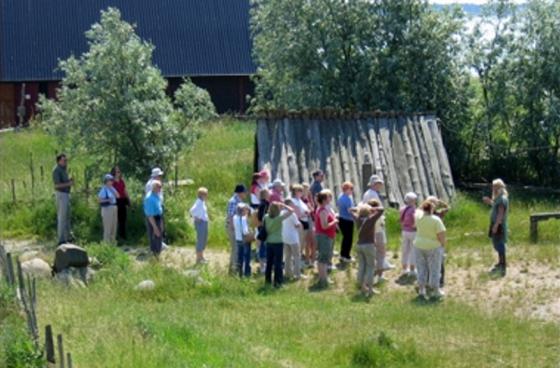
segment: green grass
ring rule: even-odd
[[[310,367],[554,367],[558,362],[560,332],[557,325],[520,319],[498,311],[490,316],[450,299],[440,303],[419,303],[410,291],[386,293],[367,302],[357,295],[349,281],[344,292],[330,291],[311,293],[301,285],[291,284],[279,291],[264,290],[261,282],[242,281],[218,274],[204,276],[212,283],[207,286],[197,286],[179,273],[156,264],[150,264],[134,271],[119,264],[107,266],[88,289],[66,289],[50,282],[39,283],[39,321],[52,323],[58,333],[64,333],[67,350],[72,352],[75,363],[81,367]],[[136,283],[147,278],[154,280],[157,286],[153,291],[141,292],[133,290]]]

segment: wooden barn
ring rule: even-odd
[[[391,205],[395,206],[403,203],[404,195],[411,190],[423,198],[433,194],[447,201],[454,196],[455,189],[447,155],[435,116],[430,114],[423,115],[419,114],[411,115],[371,113],[340,113],[324,111],[320,113],[294,113],[290,114],[270,113],[258,120],[256,165],[260,168],[265,167],[271,170],[272,178],[280,178],[287,185],[311,180],[311,173],[318,168],[326,172],[326,182],[324,186],[333,190],[337,195],[340,191],[340,184],[345,181],[353,182],[358,196],[365,191],[366,183],[372,174],[379,174],[385,182],[385,196]]]
[[[0,128],[14,125],[18,120],[18,112],[25,113],[24,122],[34,114],[39,93],[55,99],[56,88],[63,74],[56,70],[59,59],[65,59],[72,55],[79,55],[88,49],[84,33],[100,18],[100,11],[112,6],[120,9],[124,20],[137,25],[136,30],[139,36],[155,44],[154,61],[169,81],[169,93],[174,92],[183,77],[191,77],[194,83],[208,90],[219,112],[244,112],[247,107],[246,97],[252,93],[253,87],[249,77],[256,71],[252,59],[249,23],[250,0],[167,0],[163,1],[141,0],[89,0],[85,1],[67,0],[46,1],[42,0],[1,0],[0,5]]]

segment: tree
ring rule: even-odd
[[[462,31],[461,12],[435,12],[426,1],[414,0],[349,0],[254,0],[252,19],[255,58],[259,67],[256,79],[256,92],[252,107],[257,110],[261,108],[299,109],[329,107],[357,110],[393,110],[411,112],[435,111],[441,119],[452,167],[459,169],[463,167],[466,155],[464,145],[456,144],[470,121],[468,104],[470,93],[464,57],[457,35]]]
[[[175,94],[175,104],[166,94],[167,83],[160,71],[152,62],[153,45],[141,39],[135,34],[134,27],[122,19],[119,10],[111,8],[101,12],[101,20],[85,33],[90,49],[78,58],[72,56],[58,65],[65,75],[57,94],[58,100],[49,100],[42,96],[39,103],[45,128],[61,139],[61,144],[72,152],[82,152],[94,158],[98,172],[103,167],[105,172],[112,164],[119,163],[124,171],[133,176],[142,177],[155,165],[167,167],[176,159],[179,152],[194,139],[196,124],[215,115],[215,110],[208,93],[186,80]]]

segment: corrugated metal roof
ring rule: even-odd
[[[55,70],[59,59],[67,59],[71,54],[79,55],[88,48],[84,32],[100,19],[100,11],[112,6],[120,9],[125,20],[136,25],[136,33],[155,44],[154,63],[159,66],[165,76],[249,75],[256,71],[252,60],[249,24],[250,0],[48,0],[0,0],[0,81],[61,80],[62,74]]]

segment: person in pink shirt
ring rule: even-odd
[[[272,184],[272,187],[270,195],[270,201],[271,203],[276,202],[283,202],[284,200],[284,183],[279,179],[275,179]]]
[[[416,236],[416,228],[415,219],[417,196],[414,192],[410,192],[405,195],[405,205],[400,210],[400,221],[402,233],[401,232],[402,240],[401,248],[402,270],[402,276],[416,276],[414,254],[413,252],[414,240]]]

